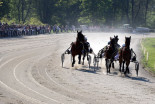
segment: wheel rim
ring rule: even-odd
[[[63,68],[64,57],[65,59],[64,54],[61,55],[62,66]]]

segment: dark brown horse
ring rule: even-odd
[[[110,69],[112,64],[114,60],[114,56],[115,56],[117,52],[116,51],[116,47],[115,46],[116,42],[115,37],[114,38],[110,38],[111,42],[110,40],[110,46],[107,46],[105,50],[104,57],[105,55],[105,60],[106,64],[107,74],[110,73]]]
[[[77,36],[76,41],[71,44],[71,54],[73,59],[72,62],[72,67],[74,67],[75,61],[75,56],[78,55],[79,56],[78,59],[79,57],[79,62],[77,63],[81,64],[81,55],[83,54],[84,46],[85,37],[84,36],[82,33],[82,31],[78,32],[77,30]]]
[[[129,37],[125,37],[125,46],[121,48],[119,54],[121,56],[119,56],[120,70],[119,68],[120,72],[123,72],[124,72],[125,75],[127,72],[129,75],[129,66],[131,57],[131,53],[130,46],[131,36]],[[124,65],[126,62],[126,68],[125,72],[124,71]],[[122,67],[122,63],[123,63],[123,67]],[[121,71],[121,67],[122,69]]]

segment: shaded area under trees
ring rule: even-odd
[[[63,25],[61,24],[74,25],[84,24],[89,25],[99,25],[116,26],[120,26],[123,24],[129,24],[133,26],[131,27],[142,26],[146,26],[151,28],[155,28],[155,0],[0,0],[0,19],[2,22],[5,20],[11,21],[13,23],[24,24],[29,23],[32,18],[36,18],[39,22],[37,23],[52,24],[56,24]]]

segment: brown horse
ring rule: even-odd
[[[125,37],[125,46],[121,48],[120,52],[119,53],[120,56],[119,56],[120,70],[119,68],[120,72],[123,72],[124,72],[125,75],[127,72],[129,75],[129,66],[131,57],[131,53],[130,46],[131,36],[129,37]],[[125,72],[124,71],[124,65],[126,62],[126,68]],[[122,63],[123,63],[123,67],[122,67]],[[122,69],[121,71],[121,67]]]
[[[71,44],[71,54],[73,59],[72,62],[72,67],[74,67],[75,61],[75,56],[78,55],[79,55],[78,59],[79,57],[79,62],[77,63],[81,64],[81,55],[83,54],[84,46],[84,42],[85,38],[83,34],[82,35],[82,31],[78,32],[77,30],[77,36],[76,41]]]
[[[116,42],[115,37],[114,38],[110,38],[111,42],[110,40],[110,46],[107,46],[105,50],[104,57],[105,55],[105,60],[106,64],[107,74],[110,73],[110,69],[112,64],[114,60],[114,56],[115,56],[117,52],[116,51],[116,47],[115,46]]]

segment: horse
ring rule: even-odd
[[[106,64],[107,74],[110,73],[110,69],[112,64],[114,60],[114,56],[116,55],[116,46],[115,48],[116,42],[115,37],[113,38],[110,37],[110,41],[111,40],[109,44],[111,45],[109,46],[107,46],[104,53],[105,59]]]
[[[115,55],[117,53],[120,47],[119,43],[118,45],[118,39],[119,41],[118,35],[115,36],[114,34],[115,45],[114,43],[115,50],[116,48]],[[107,46],[105,46],[105,47],[101,49],[98,53],[98,56],[101,58],[106,55],[104,55],[104,54],[106,50]],[[114,63],[113,61],[112,66],[114,69]],[[108,45],[110,45],[110,42],[108,42]],[[111,37],[110,39],[112,39]]]
[[[114,35],[115,42],[115,46],[114,44],[116,50],[115,53],[115,60],[117,60],[119,55],[118,54],[119,48],[120,50],[120,44],[119,46],[118,41],[119,39],[117,34],[116,36]],[[114,63],[113,61],[112,66],[114,69]]]
[[[129,66],[131,57],[131,53],[130,46],[131,36],[129,37],[125,37],[125,46],[120,49],[119,56],[119,68],[120,72],[123,72],[124,72],[125,75],[127,72],[129,75]],[[126,68],[125,72],[124,71],[124,65],[126,62]],[[123,67],[122,67],[122,63],[123,63]],[[121,71],[121,67],[122,69]]]
[[[72,42],[71,47],[71,54],[73,59],[72,62],[72,67],[74,67],[75,61],[75,56],[78,55],[79,57],[78,56],[79,61],[78,64],[81,64],[81,56],[83,53],[84,47],[84,43],[85,37],[82,33],[82,31],[78,32],[77,30],[77,37],[75,42]]]

